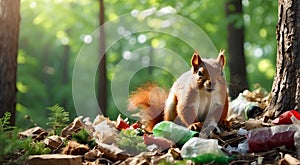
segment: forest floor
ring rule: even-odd
[[[75,118],[73,122],[63,128],[61,131],[55,130],[58,126],[51,130],[46,130],[37,126],[27,130],[18,133],[18,138],[25,138],[30,137],[29,148],[20,149],[15,152],[0,157],[0,163],[5,164],[25,164],[29,165],[42,164],[55,164],[66,165],[73,164],[88,165],[111,164],[210,164],[249,164],[253,165],[258,164],[300,164],[300,160],[297,158],[300,150],[300,126],[297,121],[300,120],[300,115],[295,111],[289,111],[283,114],[278,119],[266,121],[264,110],[268,96],[260,91],[255,91],[251,92],[247,91],[237,99],[231,102],[231,109],[229,116],[230,127],[220,131],[213,130],[206,139],[190,136],[184,143],[174,140],[176,129],[164,134],[158,137],[154,134],[143,131],[142,126],[138,121],[131,124],[120,116],[115,122],[99,114],[92,122],[87,118],[79,117]],[[20,161],[20,158],[26,154],[26,158]],[[188,142],[192,139],[200,143],[192,142]],[[205,143],[211,143],[208,148]],[[58,113],[63,117],[63,112]],[[25,150],[31,150],[29,154]],[[243,109],[243,113],[239,112]],[[208,139],[212,141],[205,141]]]

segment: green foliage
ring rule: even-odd
[[[21,148],[21,146],[22,142],[18,139],[18,136],[17,131],[19,130],[14,127],[11,127],[9,122],[11,115],[9,112],[5,112],[4,116],[1,118],[0,119],[0,158],[5,155],[16,152],[17,150]]]
[[[90,148],[94,148],[97,145],[94,139],[92,139],[92,138],[89,133],[88,133],[86,129],[82,128],[84,129],[81,129],[81,130],[77,132],[72,134],[72,139],[76,141],[81,144],[87,144]]]
[[[11,115],[11,113],[7,112],[5,112],[3,117],[1,118],[0,119],[0,131],[3,132],[5,131],[13,128],[14,127],[10,126],[10,120],[9,122]]]
[[[157,164],[159,165],[183,165],[190,164],[192,163],[188,161],[190,160],[181,160],[174,162],[176,163],[172,162],[168,162],[168,161],[164,159]]]
[[[46,147],[44,143],[42,142],[33,142],[32,138],[19,139],[18,134],[20,130],[15,127],[13,127],[9,126],[9,121],[11,114],[8,112],[6,112],[3,117],[4,118],[0,118],[0,164],[4,162],[5,156],[12,154],[14,154],[22,150],[26,152],[23,155],[12,161],[17,164],[25,160],[29,155],[44,154],[51,153],[51,149]]]
[[[126,129],[128,130],[122,130],[119,135],[119,139],[117,142],[118,146],[122,149],[123,149],[127,152],[131,154],[139,154],[139,153],[147,150],[146,146],[144,143],[143,138],[142,136],[138,136],[136,130]]]
[[[50,121],[47,124],[52,127],[53,133],[54,134],[56,135],[62,128],[66,126],[68,121],[69,121],[69,112],[66,112],[63,107],[61,107],[56,104],[56,105],[46,108],[50,111],[48,119]]]
[[[11,115],[9,112],[6,112],[2,118],[0,118],[0,164],[23,164],[23,163],[29,155],[34,155],[47,154],[51,153],[51,149],[44,146],[46,145],[42,142],[34,142],[32,138],[27,138],[21,139],[17,136],[20,130],[16,127],[9,126],[9,122]],[[11,160],[10,155],[14,155],[15,154],[17,155],[15,159]],[[5,158],[8,157],[9,159]]]
[[[36,155],[49,154],[51,153],[51,149],[45,146],[46,145],[42,142],[32,142],[34,141],[30,138],[26,138],[28,139],[23,140],[23,149],[26,151],[25,154],[26,157],[30,155]]]

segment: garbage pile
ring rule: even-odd
[[[44,164],[55,159],[56,163],[64,165],[69,164],[95,165],[102,164],[171,164],[175,163],[182,164],[267,164],[300,164],[300,122],[300,115],[295,109],[284,113],[279,117],[270,121],[264,121],[263,115],[268,104],[269,98],[269,94],[260,88],[251,92],[245,91],[239,95],[236,99],[230,102],[230,111],[228,116],[231,124],[229,129],[220,133],[212,132],[209,138],[200,138],[199,133],[178,125],[172,122],[166,121],[161,122],[154,126],[152,134],[144,132],[140,123],[138,122],[131,123],[119,116],[117,120],[113,121],[103,116],[98,116],[92,121],[87,118],[78,117],[68,126],[63,129],[60,136],[47,136],[47,132],[40,128],[34,128],[20,133],[20,136],[30,136],[45,143],[47,147],[51,148],[53,155],[59,154],[61,156],[42,155],[29,157],[26,164],[30,165],[37,164]],[[67,156],[61,159],[62,155]]]

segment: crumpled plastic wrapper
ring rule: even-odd
[[[93,133],[93,137],[96,138],[95,140],[98,144],[101,143],[111,144],[115,142],[116,142],[116,137],[118,137],[119,132],[116,128],[116,123],[110,120],[102,115],[98,115],[94,120],[92,124],[94,130]]]

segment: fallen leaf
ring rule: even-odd
[[[103,153],[103,157],[108,159],[114,162],[118,161],[119,160],[124,160],[130,157],[130,155],[116,146],[114,145],[110,145],[103,143],[98,143],[97,149]]]
[[[73,132],[74,133],[76,133],[77,132],[83,128],[84,128],[84,125],[81,120],[82,116],[75,118],[72,123],[67,126],[63,129],[62,128],[61,135],[63,137],[71,136]]]
[[[35,140],[39,141],[45,138],[48,134],[48,132],[47,132],[43,129],[40,127],[34,127],[32,128],[31,128],[27,130],[23,131],[19,133],[20,138],[32,137]]]
[[[62,153],[64,154],[71,155],[83,155],[89,151],[89,147],[87,145],[79,144],[78,142],[74,141],[69,141],[67,146],[63,149]]]

